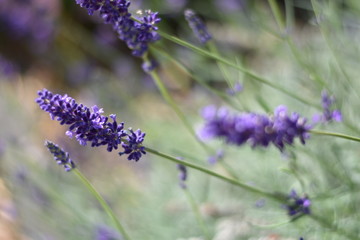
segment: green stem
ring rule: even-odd
[[[122,236],[125,240],[129,240],[131,239],[113,212],[110,207],[104,199],[98,192],[94,187],[82,173],[76,168],[71,171],[81,180],[81,181],[87,188],[90,192],[91,194],[95,196],[95,197],[113,222],[115,226],[122,235]]]
[[[174,36],[172,36],[161,31],[157,32],[164,38],[175,43],[190,49],[200,54],[208,57],[223,63],[232,67],[242,72],[255,80],[260,82],[289,96],[305,104],[312,106],[316,108],[321,109],[321,105],[313,103],[304,98],[294,94],[294,93],[282,87],[277,85],[262,77],[242,67],[237,64],[230,61],[224,58],[205,50],[195,46],[178,38]]]
[[[183,113],[173,99],[169,93],[167,89],[161,80],[159,76],[155,70],[152,71],[148,73],[151,76],[160,92],[165,101],[168,103],[185,126],[186,128],[193,137],[199,142],[200,142],[195,132]],[[203,145],[202,142],[201,145]]]
[[[283,31],[285,28],[285,21],[282,14],[281,15],[280,9],[276,1],[277,0],[268,0],[270,6],[276,20],[277,24],[278,24],[281,31]]]
[[[241,110],[238,106],[234,104],[229,96],[229,95],[210,86],[203,80],[191,73],[189,69],[188,69],[181,63],[167,52],[163,50],[158,47],[152,45],[151,47],[150,45],[150,51],[151,49],[153,53],[158,53],[162,55],[164,57],[171,61],[188,76],[195,80],[195,81],[208,90],[219,97],[224,101],[235,109]]]
[[[212,155],[214,151],[212,150],[201,141],[196,134],[191,125],[186,118],[184,114],[180,109],[171,96],[167,90],[167,89],[161,80],[159,76],[155,70],[149,72],[150,76],[152,77],[156,84],[161,94],[165,100],[171,107],[185,126],[188,131],[197,142],[204,150],[207,154]],[[144,61],[148,61],[147,56],[144,56]],[[232,177],[236,178],[236,175],[232,175],[231,171],[229,174],[233,176]],[[221,164],[224,168],[226,171],[226,168]]]
[[[343,84],[344,88],[349,91],[349,90],[354,92],[357,98],[360,98],[358,91],[356,91],[356,88],[352,87],[352,83],[350,77],[347,73],[344,67],[341,63],[335,50],[333,44],[332,45],[328,36],[329,30],[325,29],[323,25],[320,20],[320,15],[319,10],[317,6],[317,4],[315,0],[311,0],[311,4],[316,18],[318,22],[319,28],[325,42],[330,52],[334,59],[337,66],[347,82],[347,84]]]
[[[206,226],[199,210],[198,205],[191,194],[188,189],[183,189],[185,194],[187,198],[189,203],[190,203],[192,210],[193,211],[200,226],[202,230],[206,240],[211,240],[211,238],[209,234],[208,230]]]
[[[315,134],[321,135],[330,136],[341,138],[353,141],[360,142],[360,138],[358,137],[353,136],[349,135],[341,134],[342,133],[329,132],[318,130],[311,130],[308,132]]]
[[[195,169],[202,172],[224,181],[239,187],[250,192],[258,194],[275,200],[281,202],[283,202],[283,198],[279,196],[276,194],[270,193],[265,191],[246,184],[234,179],[228,178],[219,174],[202,167],[191,163],[189,162],[183,161],[171,156],[166,154],[147,147],[144,149],[148,152],[163,158],[171,161],[178,164],[181,164],[190,168]]]

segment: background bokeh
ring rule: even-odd
[[[55,93],[67,94],[88,106],[97,105],[103,108],[106,114],[115,113],[126,127],[139,128],[147,133],[145,144],[160,151],[192,161],[224,174],[223,168],[208,163],[208,156],[185,129],[172,110],[163,100],[151,78],[141,70],[141,59],[133,57],[125,44],[118,40],[110,25],[104,25],[98,16],[90,16],[72,0],[0,0],[0,240],[120,239],[101,207],[71,173],[66,173],[54,162],[43,143],[47,139],[62,146],[108,202],[133,237],[140,240],[199,239],[202,234],[184,192],[179,186],[177,166],[162,159],[148,154],[138,162],[130,162],[115,152],[109,153],[106,149],[80,146],[76,141],[65,136],[66,128],[53,121],[36,104],[37,91],[46,88]],[[138,1],[133,0],[130,8],[133,13],[138,9],[149,9],[159,12],[162,22],[158,25],[161,30],[199,46],[183,16],[185,8],[192,8],[207,24],[221,55],[320,105],[320,93],[325,88],[335,95],[347,124],[334,124],[325,128],[354,135],[358,134],[359,80],[359,45],[360,1],[354,0],[325,2],[319,19],[315,18],[310,0],[291,0],[293,17],[285,33],[279,31],[267,1],[225,0],[202,1],[168,0]],[[241,180],[270,191],[287,192],[300,187],[299,179],[287,170],[292,167],[297,169],[310,194],[318,196],[318,203],[314,200],[314,208],[327,216],[336,216],[338,224],[352,231],[357,228],[357,217],[352,208],[359,198],[360,169],[358,162],[359,148],[356,143],[313,136],[304,147],[298,143],[284,155],[274,148],[253,150],[249,146],[239,147],[226,146],[220,141],[208,142],[211,147],[225,150],[225,159]],[[287,221],[286,213],[279,204],[248,193],[190,169],[187,187],[197,202],[214,240],[259,239],[277,240],[282,239],[342,239],[308,220],[303,220],[273,228],[260,227]],[[163,55],[153,52],[159,63],[158,71],[170,92],[195,128],[199,129],[203,123],[199,111],[208,104],[225,105],[220,98],[199,85],[196,81]],[[230,79],[243,85],[244,90],[233,98],[240,109],[268,113],[278,105],[283,104],[309,118],[318,111],[255,81],[233,69],[225,67]],[[209,85],[226,93],[227,84],[215,61],[206,58],[162,39],[157,45],[163,48]],[[286,11],[284,2],[279,0],[282,11]],[[292,43],[288,43],[284,35],[288,35]]]

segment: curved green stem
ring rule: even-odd
[[[238,70],[242,72],[255,80],[260,82],[289,96],[305,104],[312,106],[316,108],[321,109],[321,105],[313,103],[304,98],[299,96],[288,90],[280,86],[275,84],[268,80],[242,67],[237,64],[230,61],[224,58],[198,47],[193,45],[174,36],[172,36],[161,31],[157,32],[164,38],[175,43],[190,49],[200,54],[213,59],[217,61],[221,62]]]
[[[126,240],[131,240],[131,239],[113,212],[110,207],[104,199],[97,191],[94,187],[82,173],[76,168],[71,171],[75,173],[75,174],[87,188],[90,192],[93,196],[94,195],[107,214],[111,219],[115,226],[122,235],[122,237]]]
[[[330,136],[341,138],[353,141],[360,142],[360,138],[358,137],[353,136],[349,135],[346,135],[341,133],[329,132],[318,130],[311,130],[308,132],[315,134],[321,135]]]
[[[283,198],[280,196],[276,194],[267,192],[244,183],[234,179],[228,178],[224,176],[197,165],[184,161],[180,160],[176,158],[166,154],[147,147],[144,149],[148,152],[163,158],[171,161],[178,164],[181,164],[190,168],[195,169],[202,172],[219,179],[239,187],[250,192],[258,194],[275,200],[281,202],[283,202]]]

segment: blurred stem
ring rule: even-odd
[[[331,53],[334,59],[336,64],[341,72],[345,78],[348,84],[351,86],[351,80],[349,76],[345,70],[338,57],[333,46],[330,41],[328,37],[328,32],[321,23],[320,18],[320,14],[318,9],[316,5],[316,1],[315,0],[311,0],[311,4],[313,8],[314,13],[321,33],[325,42]],[[358,93],[354,88],[350,87],[356,95],[359,99],[360,97]],[[345,89],[349,90],[349,86],[347,85],[343,85],[348,88]]]
[[[204,221],[199,210],[199,207],[192,195],[188,189],[184,188],[183,190],[187,198],[187,199],[191,206],[192,210],[193,211],[195,215],[199,225],[203,232],[204,236],[206,240],[211,240],[211,238],[207,227],[206,226]]]
[[[326,219],[323,218],[316,215],[310,214],[309,217],[320,224],[324,227],[329,229],[340,235],[341,235],[351,240],[358,240],[359,238],[359,237],[352,234],[350,234],[346,232],[342,229],[341,229],[337,226],[331,223]]]
[[[280,202],[283,202],[283,198],[280,196],[276,194],[270,193],[265,191],[246,184],[237,180],[230,178],[228,178],[224,176],[197,165],[184,161],[180,160],[176,158],[166,154],[147,147],[144,149],[148,152],[163,158],[171,161],[178,164],[181,164],[190,168],[195,169],[204,173],[212,176],[221,180],[232,184],[250,192],[261,195],[262,196],[270,198]]]
[[[227,94],[212,87],[203,80],[191,73],[185,66],[172,56],[164,50],[159,48],[160,47],[153,46],[149,46],[152,51],[160,54],[171,61],[180,69],[187,75],[193,79],[202,86],[214,94],[220,97],[221,99],[234,108],[240,110],[231,100],[231,99]]]
[[[315,134],[321,135],[330,136],[341,138],[353,141],[360,142],[360,138],[358,137],[353,136],[349,135],[345,135],[345,134],[333,132],[329,132],[318,130],[311,130],[308,132]]]
[[[183,113],[169,93],[167,89],[161,80],[159,76],[156,71],[157,70],[154,70],[147,73],[151,76],[160,92],[165,101],[167,102],[174,111],[178,117],[184,125],[188,131],[196,140],[207,152],[209,150],[208,149],[198,138],[195,132]],[[145,57],[144,56],[144,61],[148,61],[149,60]]]
[[[234,87],[234,81],[231,80],[228,72],[225,65],[222,63],[218,61],[216,61],[217,65],[226,81],[229,89],[233,89]],[[219,52],[213,40],[211,40],[206,43],[207,48],[211,51],[210,52],[219,56],[220,56]],[[241,107],[242,109],[246,109],[243,105],[243,103],[237,98],[236,97],[238,103]]]
[[[260,82],[289,96],[307,105],[312,106],[316,108],[321,109],[321,105],[317,104],[311,102],[305,98],[299,96],[288,90],[284,88],[279,85],[275,84],[268,80],[242,67],[235,63],[217,55],[217,54],[210,53],[209,51],[202,49],[193,45],[174,36],[169,35],[161,31],[158,31],[160,35],[166,39],[182,46],[190,49],[197,53],[213,59],[223,63],[236,69],[242,72],[255,80]]]
[[[280,29],[283,30],[285,29],[285,21],[283,15],[282,15],[279,7],[276,1],[277,0],[268,0],[270,6],[277,23]]]
[[[217,65],[221,72],[227,83],[229,88],[232,88],[233,84],[228,73],[224,64],[218,61],[216,61]],[[215,43],[211,40],[207,42],[206,45],[210,52],[216,55],[220,56],[219,52],[215,44]]]
[[[173,99],[167,90],[167,89],[161,80],[159,76],[155,70],[148,72],[153,79],[158,88],[161,93],[161,94],[165,100],[175,112],[176,114],[182,122],[188,131],[194,138],[205,151],[210,156],[214,154],[214,151],[204,144],[198,137],[190,124],[183,113]],[[231,171],[229,173],[233,178],[237,178],[235,174],[234,176]],[[144,61],[148,61],[146,54],[144,57]],[[225,170],[228,170],[223,165],[222,165]]]
[[[107,214],[111,219],[113,222],[115,226],[121,234],[122,236],[125,240],[129,240],[131,239],[113,212],[110,207],[104,199],[94,187],[82,173],[76,168],[71,170],[81,181],[87,188],[90,192],[93,196],[94,195]]]

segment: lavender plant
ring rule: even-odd
[[[119,156],[126,155],[130,162],[122,163],[114,159],[117,170],[112,169],[103,161],[96,160],[97,166],[114,171],[124,168],[123,172],[116,174],[116,181],[107,178],[107,185],[116,185],[128,179],[129,168],[136,168],[139,173],[150,166],[158,180],[157,184],[150,181],[131,181],[129,185],[138,182],[140,191],[134,197],[130,195],[132,211],[141,213],[128,218],[121,216],[127,226],[126,231],[111,208],[121,204],[127,194],[111,195],[106,201],[79,170],[92,165],[80,159],[75,165],[67,152],[48,140],[45,144],[57,163],[65,168],[67,178],[73,174],[78,176],[80,180],[97,200],[123,238],[147,239],[176,239],[198,235],[203,239],[246,239],[259,238],[264,234],[277,234],[295,239],[358,239],[360,234],[356,226],[359,219],[357,203],[358,197],[356,160],[353,154],[360,138],[346,133],[350,131],[355,135],[360,132],[352,107],[347,105],[346,95],[337,88],[352,89],[349,94],[352,101],[357,98],[356,94],[357,84],[347,72],[336,52],[329,41],[331,22],[321,22],[320,16],[326,15],[320,7],[338,8],[337,4],[311,1],[311,7],[317,20],[316,27],[320,28],[334,58],[335,73],[326,75],[306,61],[306,50],[302,52],[293,39],[291,22],[295,1],[285,1],[285,9],[279,8],[277,1],[269,0],[266,10],[273,13],[277,28],[267,21],[256,27],[273,35],[280,46],[285,45],[292,57],[286,64],[293,61],[301,74],[288,76],[274,80],[275,64],[260,74],[238,56],[240,51],[227,51],[225,41],[219,33],[215,23],[208,28],[196,14],[194,10],[185,10],[183,22],[188,22],[189,26],[202,45],[199,47],[178,37],[165,26],[170,15],[161,15],[165,27],[160,29],[155,25],[160,22],[159,14],[150,10],[131,12],[129,0],[76,0],[77,5],[87,10],[89,15],[99,15],[101,20],[112,27],[115,33],[142,62],[141,67],[135,64],[134,69],[141,69],[151,77],[163,98],[179,119],[168,128],[164,122],[156,129],[151,129],[151,113],[159,110],[143,103],[136,106],[146,116],[147,138],[143,131],[125,127],[124,121],[119,123],[115,114],[105,115],[103,110],[96,105],[89,107],[79,103],[67,95],[56,94],[46,89],[40,90],[35,101],[43,111],[49,113],[51,118],[68,127],[66,135],[77,140],[80,145],[95,147],[106,146],[108,153],[118,149]],[[174,69],[178,69],[186,76],[211,92],[211,98],[185,103],[185,98],[169,89],[168,72],[176,74]],[[181,191],[185,194],[190,207],[175,208],[165,204],[166,198],[179,202],[182,198],[172,193]],[[190,219],[189,230],[184,231],[180,223],[178,229],[167,230],[161,225],[172,221],[179,223],[182,218]],[[108,101],[130,105],[137,98],[128,93],[120,102],[120,93]],[[171,42],[188,50],[185,60],[172,52]],[[96,239],[104,239],[119,237],[101,228],[97,232]],[[207,65],[202,66],[202,73],[193,70],[193,59],[202,59]],[[197,109],[209,104],[202,111],[203,120],[191,114],[189,108]],[[235,224],[240,218],[242,233],[227,229],[230,225]],[[347,79],[344,84],[327,77],[335,75]],[[219,83],[213,84],[206,77],[215,73]],[[176,188],[175,163],[179,172],[180,188]],[[233,201],[246,207],[240,211],[238,206],[231,208]],[[175,63],[176,67],[167,72],[168,62]],[[139,200],[147,191],[151,192],[149,199]],[[231,224],[220,225],[221,219],[230,219]],[[113,159],[110,154],[101,153],[101,158]],[[128,118],[124,109],[119,107],[123,119]],[[148,209],[146,214],[143,206],[149,206],[152,200],[154,205]],[[266,227],[272,230],[258,231],[258,227]],[[169,161],[156,163],[155,158]],[[344,133],[331,132],[332,127]],[[254,2],[254,8],[264,9]],[[214,105],[228,105],[219,109]],[[313,114],[313,122],[306,120]],[[103,88],[92,88],[94,93]],[[251,4],[240,3],[241,8]],[[150,228],[138,228],[150,224]],[[87,148],[81,148],[81,152],[85,153]],[[187,215],[187,208],[193,213]],[[153,184],[154,189],[146,190]],[[191,180],[187,176],[191,170]],[[276,228],[285,225],[282,229]]]

